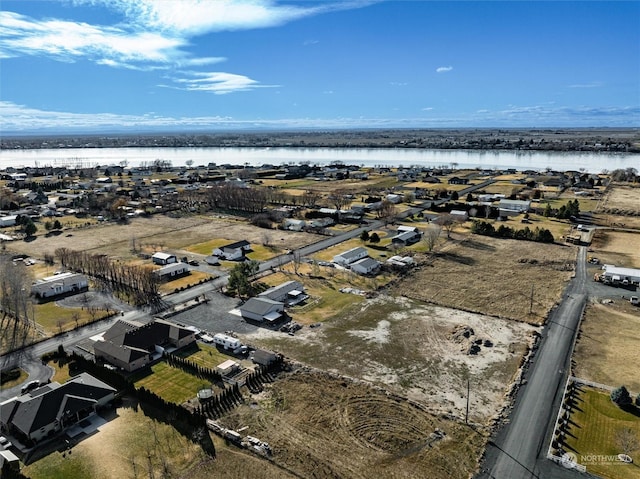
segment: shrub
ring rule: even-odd
[[[611,400],[619,406],[627,406],[632,404],[632,399],[626,387],[623,385],[617,388],[612,391],[610,396]]]

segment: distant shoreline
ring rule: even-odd
[[[0,150],[50,149],[73,148],[156,148],[160,147],[183,148],[229,147],[244,148],[370,148],[465,150],[509,150],[518,151],[640,153],[640,128],[604,128],[488,129],[461,128],[457,129],[416,129],[307,131],[199,132],[188,132],[126,134],[122,133],[105,134],[6,136],[0,139]]]

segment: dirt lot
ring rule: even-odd
[[[392,293],[451,307],[530,323],[539,325],[543,323],[549,310],[560,298],[566,283],[573,273],[577,249],[571,246],[553,245],[524,241],[498,239],[470,234],[450,243],[437,254],[426,260],[428,265],[417,270],[398,284]]]
[[[613,264],[623,267],[631,267],[640,268],[640,233],[617,231],[608,231],[598,230],[595,234],[592,242],[590,255],[598,258],[602,264]]]
[[[234,428],[247,427],[246,433],[268,442],[272,448],[274,461],[299,477],[390,478],[466,478],[475,468],[475,463],[484,442],[483,436],[463,424],[430,414],[421,407],[360,382],[356,382],[325,374],[303,371],[286,376],[271,384],[249,404],[239,407],[220,421],[225,425]]]
[[[504,392],[513,379],[534,327],[524,323],[504,320],[426,304],[400,297],[380,296],[347,308],[318,327],[305,327],[294,336],[263,329],[242,336],[246,342],[272,348],[311,366],[357,378],[391,389],[423,404],[431,411],[464,417],[466,402],[467,378],[471,381],[470,419],[483,424],[497,414],[504,403]]]
[[[317,236],[305,233],[274,230],[269,231],[252,226],[248,222],[234,219],[230,217],[195,216],[176,219],[163,215],[155,215],[148,218],[135,218],[125,225],[103,225],[80,229],[66,230],[60,236],[50,237],[38,236],[36,240],[29,242],[18,241],[7,243],[7,250],[24,253],[42,259],[45,253],[53,254],[56,248],[63,247],[72,249],[99,252],[124,258],[131,257],[131,242],[135,237],[137,246],[154,250],[167,249],[185,255],[189,254],[184,248],[216,238],[225,238],[230,241],[247,240],[253,243],[261,244],[265,233],[269,232],[273,245],[294,249],[318,240]]]
[[[640,216],[640,187],[620,184],[615,184],[609,188],[600,205],[599,211],[607,213],[619,214]]]
[[[581,326],[581,332],[574,354],[575,367],[573,372],[577,377],[616,387],[623,384],[632,391],[640,392],[640,378],[638,374],[638,365],[640,361],[640,308],[631,306],[628,301],[618,300],[611,304],[602,304],[595,301],[590,304],[586,310]]]

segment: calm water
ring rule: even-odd
[[[589,172],[598,173],[605,169],[612,170],[619,168],[640,168],[640,155],[620,153],[565,152],[537,152],[477,150],[361,149],[304,148],[110,148],[11,150],[0,150],[0,170],[9,166],[88,166],[118,164],[126,160],[128,165],[133,166],[151,163],[157,159],[169,161],[175,166],[181,166],[191,159],[194,165],[205,165],[211,162],[218,164],[251,165],[297,163],[302,161],[322,165],[338,160],[345,163],[367,166],[404,166],[415,165],[431,167],[450,166],[455,163],[456,168],[508,168],[542,170],[548,167],[557,170],[579,170],[583,168]]]

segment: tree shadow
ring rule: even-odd
[[[448,252],[449,253],[436,253],[436,256],[445,260],[450,261],[457,263],[471,266],[472,265],[476,264],[476,260],[471,257]]]
[[[468,239],[461,242],[462,246],[468,247],[473,249],[485,251],[496,251],[496,248],[492,245],[477,241],[473,239]]]

